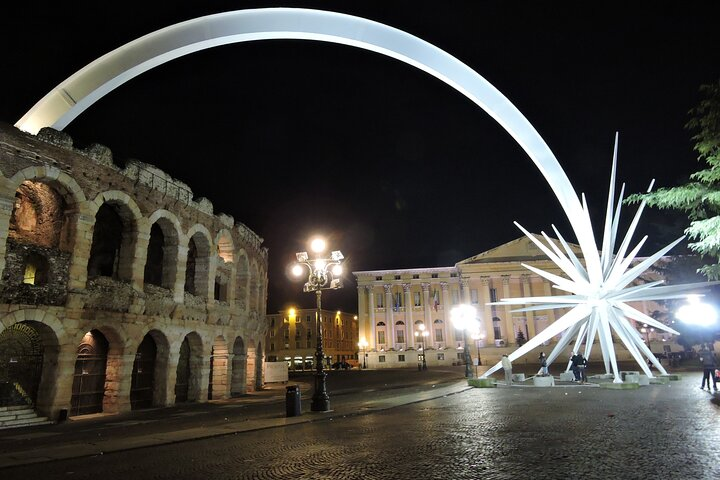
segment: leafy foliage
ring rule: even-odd
[[[518,346],[521,346],[526,343],[526,339],[524,334],[522,330],[519,329],[516,336],[516,342]]]
[[[649,206],[664,209],[675,209],[687,212],[691,225],[684,231],[693,242],[688,243],[689,248],[702,256],[705,262],[710,261],[714,263],[703,265],[698,271],[710,280],[720,280],[720,80],[715,83],[701,86],[700,91],[704,97],[696,108],[690,110],[691,120],[686,124],[686,128],[696,133],[691,138],[694,143],[694,149],[698,154],[698,161],[706,163],[708,167],[692,174],[687,184],[674,187],[661,188],[654,192],[630,195],[625,203],[638,203],[644,200]]]

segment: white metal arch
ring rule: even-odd
[[[381,53],[418,68],[438,78],[476,103],[501,125],[519,144],[543,174],[569,218],[581,246],[590,272],[599,271],[599,258],[594,240],[586,234],[591,231],[589,221],[567,176],[547,144],[526,118],[502,93],[475,71],[448,53],[408,33],[386,25],[359,17],[327,11],[291,8],[268,8],[233,11],[193,19],[158,30],[126,44],[90,63],[57,86],[43,98],[15,124],[22,130],[37,134],[41,127],[49,126],[61,130],[87,108],[112,90],[138,75],[170,60],[205,49],[232,43],[274,39],[303,39],[343,44]]]

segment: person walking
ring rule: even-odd
[[[717,392],[717,385],[715,375],[716,362],[714,352],[704,347],[700,352],[700,357],[699,359],[703,368],[703,377],[701,389],[704,389],[707,381],[707,390],[710,391],[710,381],[712,378],[713,386],[713,390]]]
[[[573,352],[571,359],[571,368],[574,375],[574,381],[581,381],[580,369],[579,365],[583,362],[583,357],[577,352]]]
[[[541,370],[541,375],[543,376],[547,376],[549,375],[548,371],[547,362],[547,358],[544,352],[541,352],[539,358]]]
[[[512,386],[512,364],[507,354],[502,355],[501,363],[504,371],[506,384],[508,386]]]

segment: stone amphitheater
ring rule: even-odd
[[[53,420],[80,415],[118,412],[182,402],[199,402],[242,395],[261,386],[266,306],[268,251],[259,235],[227,214],[214,214],[212,202],[204,198],[194,199],[190,187],[149,164],[130,159],[122,168],[114,164],[111,150],[97,143],[85,149],[75,148],[69,135],[46,127],[35,136],[0,123],[0,411],[30,411],[32,415]],[[0,419],[0,427],[24,423],[21,418]]]

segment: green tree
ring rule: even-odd
[[[649,206],[664,209],[675,209],[687,212],[691,225],[684,231],[691,241],[687,246],[693,251],[701,255],[705,264],[697,270],[709,280],[720,280],[720,80],[715,83],[701,86],[700,91],[703,97],[698,106],[690,110],[691,119],[685,127],[695,133],[691,138],[694,143],[694,149],[698,154],[698,160],[706,164],[706,168],[692,174],[688,183],[675,187],[661,188],[654,192],[630,195],[625,203],[638,203],[645,200]]]
[[[526,339],[524,333],[519,329],[516,336],[516,342],[518,346],[518,347],[524,345],[522,344],[526,343]]]

